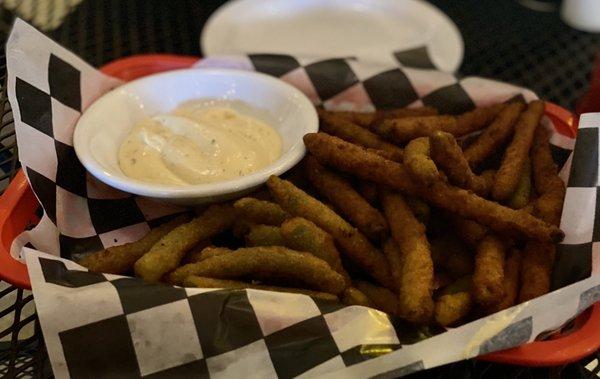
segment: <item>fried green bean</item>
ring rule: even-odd
[[[376,134],[365,128],[348,121],[345,117],[340,117],[333,113],[320,110],[319,116],[323,122],[321,124],[321,129],[330,134],[350,142],[366,147],[384,151],[394,157],[394,160],[402,159],[403,153],[401,148],[388,142]]]
[[[459,217],[453,217],[452,222],[456,233],[465,244],[472,249],[476,249],[482,239],[486,236],[489,231],[488,228],[480,224],[475,221]]]
[[[390,225],[392,237],[398,245],[400,252],[399,262],[400,280],[398,291],[399,303],[399,312],[401,316],[411,322],[423,324],[427,323],[433,315],[434,304],[432,299],[434,275],[430,246],[425,233],[425,227],[416,218],[400,194],[389,191],[382,191],[382,203],[384,212]]]
[[[515,127],[515,132],[512,141],[506,150],[503,157],[502,162],[495,176],[495,182],[492,191],[493,198],[499,201],[507,200],[514,192],[517,186],[521,172],[528,156],[532,144],[535,131],[544,112],[544,102],[535,100],[531,102],[525,111],[520,116]]]
[[[394,292],[399,293],[401,292],[403,269],[401,258],[402,254],[398,245],[393,238],[389,238],[383,245],[383,251],[387,259],[389,264],[392,277],[396,285]]]
[[[464,150],[464,155],[471,168],[475,169],[481,165],[486,159],[501,148],[504,144],[508,142],[514,131],[514,126],[525,105],[519,103],[513,103],[508,105],[501,111],[488,128],[487,128],[479,135],[475,141]]]
[[[482,196],[486,196],[489,188],[485,179],[478,176],[473,173],[461,149],[458,145],[453,135],[449,133],[439,131],[434,133],[430,138],[431,152],[431,158],[435,163],[447,176],[450,182],[462,188],[471,190]]]
[[[341,297],[342,297],[342,303],[348,305],[371,306],[369,299],[364,293],[356,288],[352,287],[348,287],[343,293]]]
[[[493,119],[504,106],[500,104],[487,107],[481,107],[457,116],[437,116],[409,117],[397,119],[385,120],[372,126],[372,130],[376,133],[397,143],[402,144],[419,137],[426,137],[431,135],[437,131],[443,131],[448,132],[458,137],[480,130],[493,120]]]
[[[231,227],[235,219],[235,215],[232,206],[228,204],[223,204],[219,205],[212,205],[205,210],[200,216],[185,224],[180,225],[167,234],[162,237],[149,251],[136,261],[134,267],[136,275],[147,281],[156,282],[160,280],[162,276],[178,267],[186,252],[192,248],[199,242],[209,238]]]
[[[387,223],[383,215],[375,208],[368,203],[351,185],[345,178],[325,168],[318,163],[314,157],[310,156],[306,158],[306,167],[307,177],[320,194],[330,201],[333,205],[350,223],[356,227],[364,234],[370,238],[379,241],[385,239],[389,232]]]
[[[180,286],[189,276],[203,276],[218,279],[227,279],[250,278],[266,283],[276,282],[273,284],[301,283],[314,290],[338,295],[347,287],[343,277],[332,269],[326,262],[308,253],[300,252],[277,246],[259,247],[242,248],[177,268],[167,276],[167,282]]]
[[[565,185],[558,175],[558,169],[552,157],[549,141],[549,134],[541,125],[537,128],[531,153],[534,184],[539,197],[534,203],[534,214],[549,223],[556,225],[560,223],[564,199],[566,191]],[[549,292],[551,277],[555,259],[556,251],[555,245],[548,243],[542,243],[529,240],[523,252],[521,272],[521,288],[519,294],[519,301],[526,301]]]
[[[398,316],[398,308],[399,308],[397,296],[393,292],[386,288],[378,286],[366,281],[356,280],[353,285],[364,294],[366,295],[372,308],[379,310],[388,314]]]
[[[300,217],[294,217],[284,221],[281,227],[281,233],[285,246],[298,251],[308,252],[325,261],[330,265],[330,267],[343,276],[347,284],[350,285],[350,278],[342,264],[339,253],[330,234],[329,234],[310,221]]]
[[[493,234],[489,234],[481,240],[477,249],[475,260],[475,268],[473,276],[473,282],[472,293],[475,301],[479,304],[485,307],[492,306],[502,301],[504,294],[504,288],[503,283],[505,279],[504,270],[506,250],[506,246],[500,238]]]
[[[504,295],[501,301],[487,310],[490,313],[495,313],[515,305],[519,292],[519,284],[522,258],[521,257],[521,252],[516,249],[511,249],[505,260],[503,288],[504,288]]]
[[[258,200],[254,198],[246,197],[238,200],[233,204],[237,215],[242,218],[253,223],[276,226],[280,226],[283,221],[291,215],[286,212],[278,205],[269,201]]]
[[[246,244],[248,247],[259,246],[285,246],[283,238],[281,234],[281,228],[276,226],[264,225],[251,225],[249,231],[245,237]]]
[[[436,165],[430,157],[430,141],[429,137],[421,137],[412,140],[406,145],[404,161],[405,166],[413,178],[424,185],[428,185],[437,180],[439,180],[440,176]]]
[[[403,162],[404,158],[404,150],[394,153],[389,152],[384,150],[372,148],[367,148],[366,150],[370,152],[374,153],[386,159],[397,162]]]
[[[459,292],[443,295],[438,298],[435,303],[434,317],[437,323],[443,326],[449,326],[454,325],[459,322],[467,316],[471,310],[473,301],[470,293],[465,291],[466,292]]]
[[[402,164],[390,161],[359,147],[323,133],[312,133],[304,136],[305,144],[309,150],[321,163],[351,174],[361,179],[388,186],[407,194],[418,194],[422,199],[435,206],[462,217],[475,220],[504,234],[522,236],[542,241],[560,242],[565,235],[560,229],[541,220],[521,210],[514,210],[483,198],[465,190],[450,185],[444,182],[434,182],[427,190],[422,190],[411,181],[410,176]]]
[[[137,260],[147,252],[148,252],[155,243],[178,226],[188,221],[189,216],[180,216],[151,230],[143,237],[137,241],[124,244],[119,246],[115,246],[96,252],[88,254],[81,259],[78,263],[87,268],[93,272],[115,274],[123,274],[129,271]]]
[[[213,248],[211,241],[209,239],[201,241],[192,248],[192,249],[187,252],[181,262],[183,264],[191,263],[196,262],[202,259],[202,254],[205,249],[209,247]]]
[[[549,141],[549,133],[540,125],[536,130],[534,142],[531,153],[532,161],[532,168],[535,188],[539,198],[534,202],[535,214],[547,222],[559,226],[566,190],[565,184],[558,175],[558,168],[553,159]]]
[[[531,167],[531,161],[527,159],[524,165],[516,188],[514,192],[511,196],[507,203],[511,208],[516,209],[520,209],[526,207],[530,202],[530,198],[532,187],[532,183],[531,176],[532,172]]]
[[[549,292],[551,284],[551,277],[555,259],[556,252],[556,248],[554,244],[546,243],[541,243],[534,241],[528,241],[523,251],[523,257],[521,269],[521,287],[519,293],[519,302],[527,301],[545,294]]]
[[[373,246],[363,234],[325,205],[296,187],[291,183],[276,177],[272,175],[266,183],[276,201],[290,214],[308,219],[327,232],[332,236],[343,253],[354,263],[384,286],[393,288],[393,284],[387,263],[382,252]]]

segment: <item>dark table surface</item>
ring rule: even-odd
[[[594,58],[600,47],[600,34],[592,34],[576,31],[561,22],[557,10],[546,12],[534,11],[520,4],[537,2],[533,0],[431,0],[451,17],[459,27],[465,42],[465,57],[458,74],[488,77],[524,86],[533,90],[542,97],[572,110],[586,89]],[[58,28],[47,33],[58,42],[74,51],[96,67],[120,57],[136,54],[157,52],[200,56],[199,35],[206,20],[225,0],[86,0],[67,16]],[[588,358],[580,362],[562,367],[547,369],[532,369],[474,361],[461,362],[415,375],[426,378],[536,378],[549,377],[584,378],[594,376],[583,367],[594,358]],[[0,37],[5,38],[14,17],[13,13],[0,9]],[[35,5],[37,11],[53,11]],[[549,1],[541,1],[546,5],[557,5]]]
[[[576,102],[586,90],[590,72],[596,55],[600,49],[600,34],[585,33],[572,29],[561,21],[557,9],[552,12],[536,12],[521,5],[516,1],[471,0],[455,1],[435,0],[434,3],[448,14],[458,25],[465,41],[465,57],[460,70],[461,74],[488,77],[524,86],[533,90],[541,97],[557,103],[569,109],[573,109]]]
[[[431,0],[434,4],[447,13],[459,27],[465,42],[464,60],[459,70],[459,75],[474,75],[492,78],[528,87],[544,98],[571,109],[586,89],[593,60],[600,47],[600,35],[576,31],[563,23],[559,17],[557,3],[545,2],[556,9],[549,12],[534,11],[513,0]],[[217,7],[226,2],[221,0],[178,0],[174,1],[152,0],[141,1],[123,0],[86,0],[65,19],[62,25],[50,34],[62,44],[67,46],[97,66],[116,58],[128,55],[151,52],[169,52],[181,54],[200,55],[199,36],[205,22]]]

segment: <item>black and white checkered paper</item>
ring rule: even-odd
[[[13,110],[21,163],[29,181],[45,212],[37,227],[22,234],[13,242],[12,253],[17,259],[26,258],[38,312],[54,373],[58,377],[122,376],[127,377],[367,377],[390,378],[526,343],[545,331],[558,327],[600,299],[600,225],[596,225],[598,178],[598,154],[600,115],[584,115],[577,141],[552,133],[553,151],[569,186],[561,225],[567,237],[559,248],[553,284],[555,292],[449,331],[417,330],[372,309],[320,301],[303,295],[247,290],[192,289],[145,283],[135,278],[90,273],[69,259],[97,249],[136,240],[153,226],[183,210],[111,189],[89,176],[76,158],[72,145],[72,133],[79,115],[99,96],[122,83],[102,74],[19,19],[7,43],[8,91]],[[522,88],[479,78],[458,78],[423,67],[423,53],[416,68],[398,52],[398,62],[387,64],[358,61],[350,58],[304,58],[258,54],[240,57],[213,57],[200,61],[195,67],[228,67],[266,72],[300,88],[314,103],[337,109],[371,110],[407,106],[431,105],[446,113],[460,113],[476,106],[519,98],[530,101],[536,95]],[[547,127],[553,130],[550,120],[545,120]]]

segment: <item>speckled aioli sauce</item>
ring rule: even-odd
[[[263,122],[226,107],[203,107],[192,103],[181,107],[168,114],[164,114],[145,119],[136,124],[127,138],[123,142],[118,152],[119,165],[124,174],[131,178],[152,183],[170,185],[181,185],[211,183],[232,179],[252,173],[270,164],[280,157],[282,146],[281,137],[272,127]]]

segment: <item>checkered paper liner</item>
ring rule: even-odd
[[[39,225],[16,238],[11,250],[15,258],[26,258],[37,307],[53,370],[57,377],[120,376],[143,377],[187,376],[210,377],[393,377],[522,344],[576,316],[600,298],[600,225],[596,225],[598,177],[598,134],[600,115],[583,116],[577,141],[552,133],[553,153],[569,186],[561,226],[567,237],[557,252],[557,263],[553,279],[554,292],[496,314],[444,332],[418,330],[369,308],[320,301],[303,295],[247,290],[192,289],[145,283],[135,278],[90,273],[69,258],[97,249],[136,240],[156,224],[183,210],[111,189],[89,176],[76,158],[72,145],[72,133],[79,115],[99,96],[122,83],[107,77],[21,20],[17,20],[7,45],[8,91],[13,110],[21,163],[34,192],[45,210]],[[305,58],[259,54],[246,56],[209,58],[199,62],[196,67],[228,67],[266,72],[299,87],[311,100],[328,108],[367,110],[407,106],[431,105],[446,113],[457,113],[494,102],[536,98],[530,90],[479,78],[458,78],[429,69],[413,68],[401,60],[392,64],[363,62],[350,58]],[[551,120],[543,120],[552,131]]]

